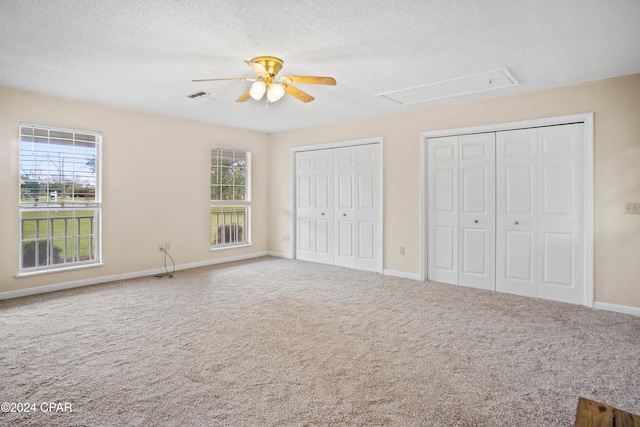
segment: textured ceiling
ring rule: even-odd
[[[274,132],[404,111],[608,78],[640,72],[640,0],[330,0],[322,1],[288,0],[267,2],[231,0],[0,0],[0,85],[161,114],[267,132]],[[264,101],[234,102],[251,84],[243,81],[192,83],[192,79],[255,76],[243,61],[264,54],[284,59],[282,74],[335,76],[338,86],[298,85],[317,99],[307,105],[289,96],[265,109]],[[375,95],[449,79],[506,68],[522,83],[518,86],[490,92],[404,106]],[[201,90],[215,95],[192,99],[186,96]]]

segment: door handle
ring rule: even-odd
[[[479,221],[478,220],[474,220],[474,223],[478,223]]]
[[[520,223],[517,221],[515,221],[514,224],[517,225]]]
[[[345,217],[348,215],[345,213],[343,213],[343,216]]]
[[[326,213],[322,212],[321,215],[324,216],[325,214]]]

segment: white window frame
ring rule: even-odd
[[[87,142],[75,137],[82,135],[95,138],[95,158],[94,162],[95,172],[95,193],[94,200],[89,202],[79,200],[74,197],[71,201],[58,199],[52,196],[43,202],[40,197],[32,201],[26,201],[22,199],[23,170],[20,170],[20,177],[18,201],[19,211],[19,261],[17,278],[49,273],[99,266],[103,265],[102,260],[101,238],[102,234],[101,220],[102,212],[102,183],[101,176],[102,136],[100,132],[80,130],[25,123],[20,123],[19,130],[19,140],[22,147],[23,129],[31,129],[41,131],[46,131],[48,136],[41,138],[49,139],[52,132],[73,133],[72,146],[77,142]],[[76,235],[73,230],[74,226],[80,227],[81,216],[76,216],[76,211],[92,211],[92,228],[90,234],[85,236],[89,238],[93,258],[85,260],[78,259],[55,264],[51,263],[48,257],[46,265],[38,265],[37,259],[38,255],[34,255],[36,265],[29,267],[24,267],[23,253],[23,242],[33,240],[38,242],[35,247],[38,248],[38,244],[46,244],[48,254],[55,240],[75,238],[79,241],[70,245],[79,245],[80,234]],[[46,214],[40,222],[47,221],[47,237],[43,238],[36,235],[34,239],[26,239],[24,235],[25,231],[23,227],[26,221],[35,221],[39,225],[38,220],[24,218],[24,214],[36,212]],[[65,230],[72,228],[71,232],[56,236],[52,235],[53,221],[64,221]],[[22,168],[22,148],[19,148],[19,164]],[[79,258],[79,254],[72,251],[68,257],[75,255]],[[78,170],[72,168],[72,175],[76,174]],[[65,254],[67,243],[62,250]],[[47,195],[50,182],[47,182]],[[72,181],[74,188],[76,183]],[[39,253],[37,249],[33,252]]]
[[[243,153],[246,160],[244,167],[245,173],[244,196],[244,200],[235,199],[224,200],[211,198],[210,205],[210,239],[211,241],[210,250],[217,250],[251,245],[251,167],[252,159],[251,152],[247,150],[216,146],[211,148],[211,158],[222,152],[231,153],[234,157],[236,153]],[[242,223],[242,240],[229,242],[225,241],[218,243],[213,243],[213,232],[214,222],[219,225],[221,217],[223,224],[227,221],[225,218],[231,218],[237,214],[233,208],[236,206],[243,206],[244,221]],[[213,209],[211,209],[217,207],[230,207],[230,209],[221,213],[222,216],[218,215],[215,222],[213,218]],[[237,221],[232,221],[235,226],[232,233],[238,236],[239,230]],[[212,175],[214,172],[214,165],[212,160],[210,167]],[[220,239],[216,231],[216,240]],[[223,240],[226,240],[227,236],[223,236]],[[223,226],[223,231],[227,228]],[[231,187],[235,187],[234,183]]]

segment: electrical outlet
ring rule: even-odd
[[[290,241],[290,236],[288,235],[283,235],[282,238],[283,241],[288,241],[286,242]]]
[[[171,247],[171,243],[169,242],[165,242],[164,247],[166,251],[170,251]]]
[[[640,214],[640,202],[625,202],[625,208],[624,213],[627,214]]]
[[[402,246],[400,248],[400,255],[405,255],[405,248],[406,247]]]

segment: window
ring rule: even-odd
[[[54,270],[74,266],[100,264],[100,221],[101,207],[99,166],[100,162],[101,134],[97,133],[23,124],[20,127],[20,240],[21,244],[20,273]]]
[[[211,244],[212,248],[243,245],[250,243],[250,166],[250,152],[214,147],[211,156]]]

